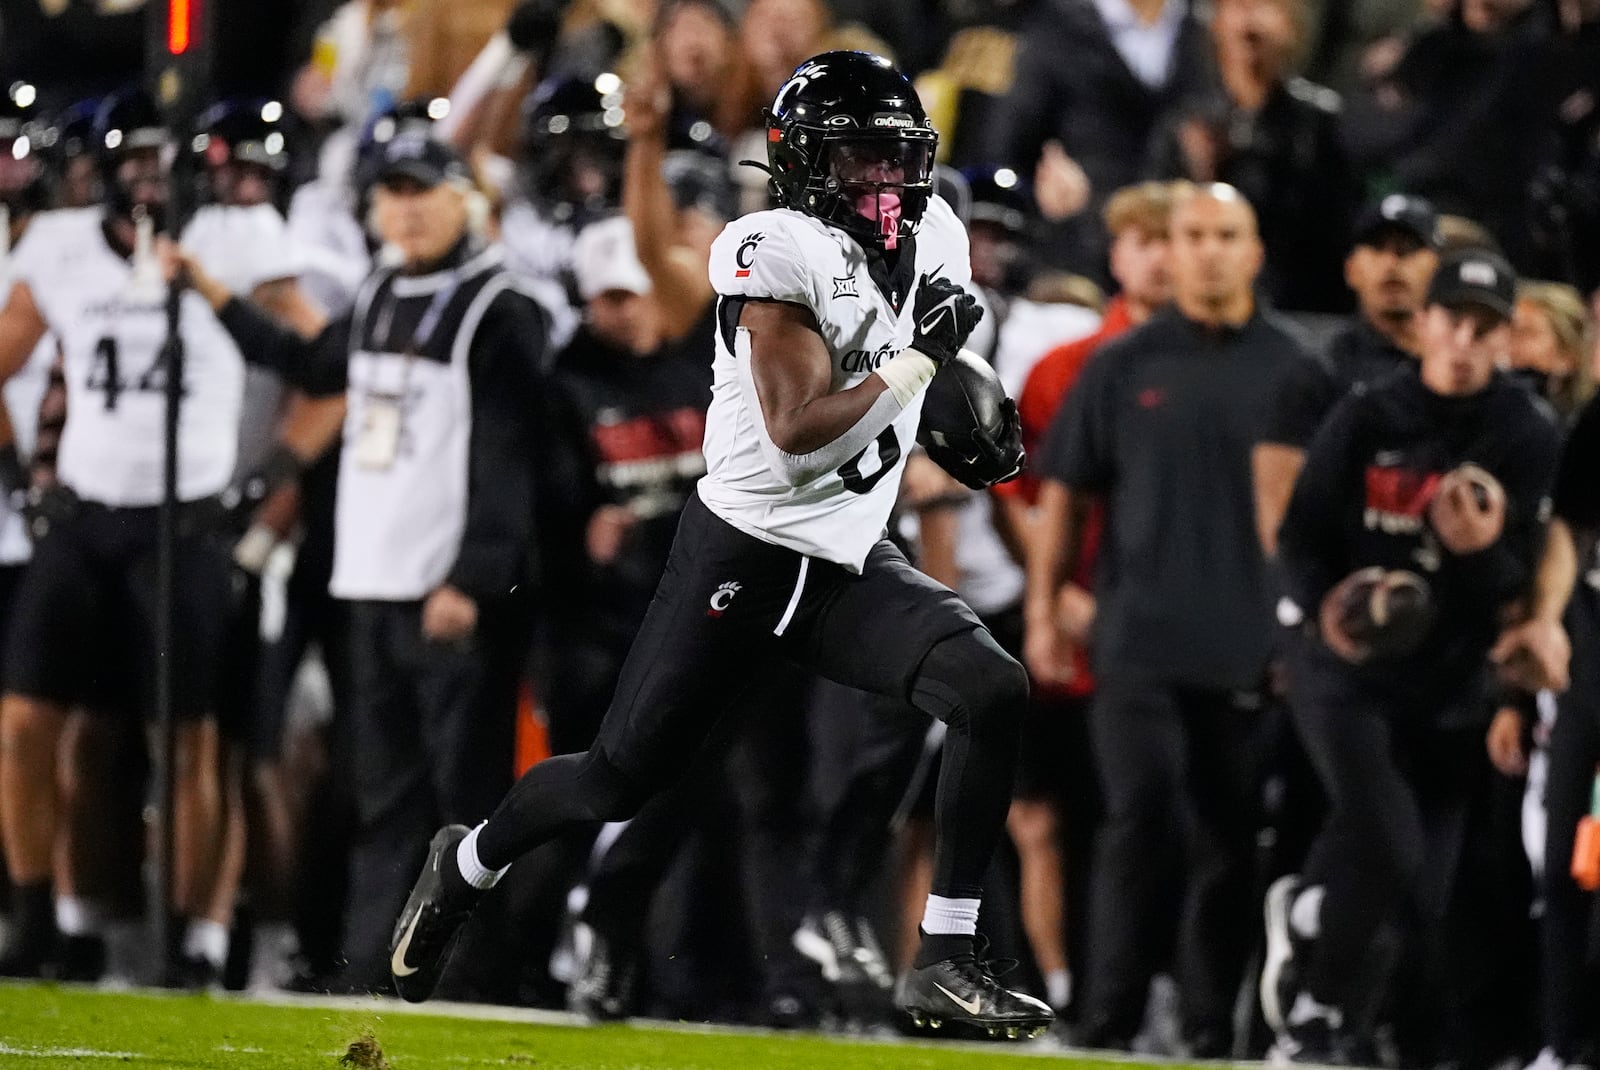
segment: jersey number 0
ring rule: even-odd
[[[837,470],[846,489],[857,494],[868,494],[895,465],[901,457],[901,450],[894,427],[890,426],[884,429],[873,443],[868,445]],[[878,449],[880,465],[876,471],[866,477],[861,474],[860,466],[868,451],[874,447]]]

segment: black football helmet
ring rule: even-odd
[[[33,86],[24,82],[17,82],[8,87],[0,98],[0,202],[13,214],[40,211],[50,206],[50,170],[46,163],[47,155],[59,138],[59,130],[46,119],[37,105],[37,92]]]
[[[277,100],[236,98],[220,101],[202,112],[195,126],[199,132],[190,144],[204,169],[208,194],[218,202],[230,205],[249,205],[274,202],[282,192],[282,178],[291,163],[284,105]]]
[[[175,148],[175,141],[153,96],[143,87],[130,87],[108,95],[102,102],[95,121],[93,147],[98,161],[108,209],[115,215],[130,216],[137,204],[152,214],[159,230],[163,223],[170,196],[171,150]],[[130,181],[120,170],[130,156],[152,150],[156,153],[151,166]]]
[[[771,193],[782,206],[814,216],[846,231],[865,243],[888,249],[915,232],[933,192],[932,169],[938,138],[910,81],[885,58],[866,52],[838,51],[820,54],[801,64],[779,90],[767,114],[767,143]],[[884,195],[898,196],[898,217],[891,202]]]
[[[202,112],[196,126],[201,133],[194,141],[194,147],[209,168],[233,161],[257,166],[277,174],[284,172],[289,165],[288,134],[285,124],[285,109],[280,101],[255,99],[230,99],[218,102]]]
[[[607,72],[591,77],[554,77],[540,84],[526,100],[523,113],[523,146],[529,192],[558,216],[615,208],[620,202],[621,173],[627,138],[623,109],[623,85],[617,75]]]

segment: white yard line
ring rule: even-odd
[[[127,1060],[143,1059],[149,1057],[138,1053],[111,1051],[88,1048],[50,1048],[18,1047],[0,1040],[0,1056],[12,1056],[38,1058],[101,1058]]]

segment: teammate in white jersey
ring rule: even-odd
[[[618,680],[615,696],[589,752],[542,761],[520,780],[488,821],[472,830],[448,825],[435,836],[422,874],[395,928],[390,967],[402,997],[429,996],[457,930],[479,897],[515,860],[575,822],[625,819],[676,777],[741,689],[776,658],[793,659],[837,682],[912,703],[950,726],[936,815],[940,835],[919,955],[899,997],[915,1021],[965,1023],[1011,1039],[1044,1029],[1054,1017],[1045,1003],[998,985],[974,947],[982,880],[1005,820],[1027,678],[956,595],[918,573],[883,535],[903,464],[914,442],[923,391],[941,362],[953,358],[979,319],[974,300],[961,288],[969,273],[965,233],[948,206],[930,194],[936,136],[908,80],[886,60],[866,53],[832,51],[804,63],[778,92],[768,118],[768,157],[779,208],[731,223],[714,247],[709,272],[719,296],[718,352],[705,447],[708,472],[686,508],[661,584]],[[989,480],[1013,475],[1021,453],[1014,437]]]
[[[70,416],[59,447],[56,488],[32,504],[35,554],[21,587],[6,657],[0,725],[8,744],[0,755],[0,819],[11,876],[30,902],[48,900],[57,815],[54,754],[69,709],[81,705],[99,714],[148,714],[154,695],[157,514],[162,495],[166,314],[159,266],[148,247],[168,204],[171,140],[149,95],[135,91],[110,97],[97,116],[96,139],[108,206],[42,213],[11,256],[13,284],[0,317],[0,381],[14,377],[46,330],[57,337],[63,356]],[[179,430],[180,543],[173,657],[179,730],[175,906],[181,915],[199,917],[215,867],[220,830],[214,726],[210,712],[229,588],[226,558],[202,528],[233,471],[244,364],[231,339],[198,296],[183,303],[184,402]],[[11,965],[21,973],[43,969],[53,953],[54,918],[33,910],[23,917]],[[12,420],[0,418],[0,447],[13,448]],[[4,490],[14,496],[26,490],[12,477]]]

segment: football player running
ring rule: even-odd
[[[575,823],[625,819],[679,775],[731,700],[775,658],[790,658],[839,683],[909,702],[950,726],[936,809],[936,873],[922,922],[922,944],[899,1001],[915,1022],[966,1024],[1009,1039],[1044,1030],[1054,1017],[1047,1004],[999,985],[974,944],[983,877],[1003,827],[1027,686],[1026,675],[954,593],[918,573],[883,535],[905,460],[914,443],[925,388],[941,364],[954,359],[981,314],[963,287],[969,276],[967,235],[948,205],[930,192],[936,136],[910,83],[890,62],[865,52],[829,52],[805,62],[780,89],[768,114],[771,190],[782,207],[745,216],[728,226],[713,247],[709,270],[719,298],[713,393],[704,445],[708,471],[686,508],[655,599],[621,671],[613,701],[590,751],[545,760],[524,775],[485,824],[441,828],[393,934],[391,967],[399,994],[414,1001],[431,994],[457,932],[478,900],[515,860]],[[1014,475],[1022,450],[1012,420],[1001,455],[986,459],[989,483]]]

